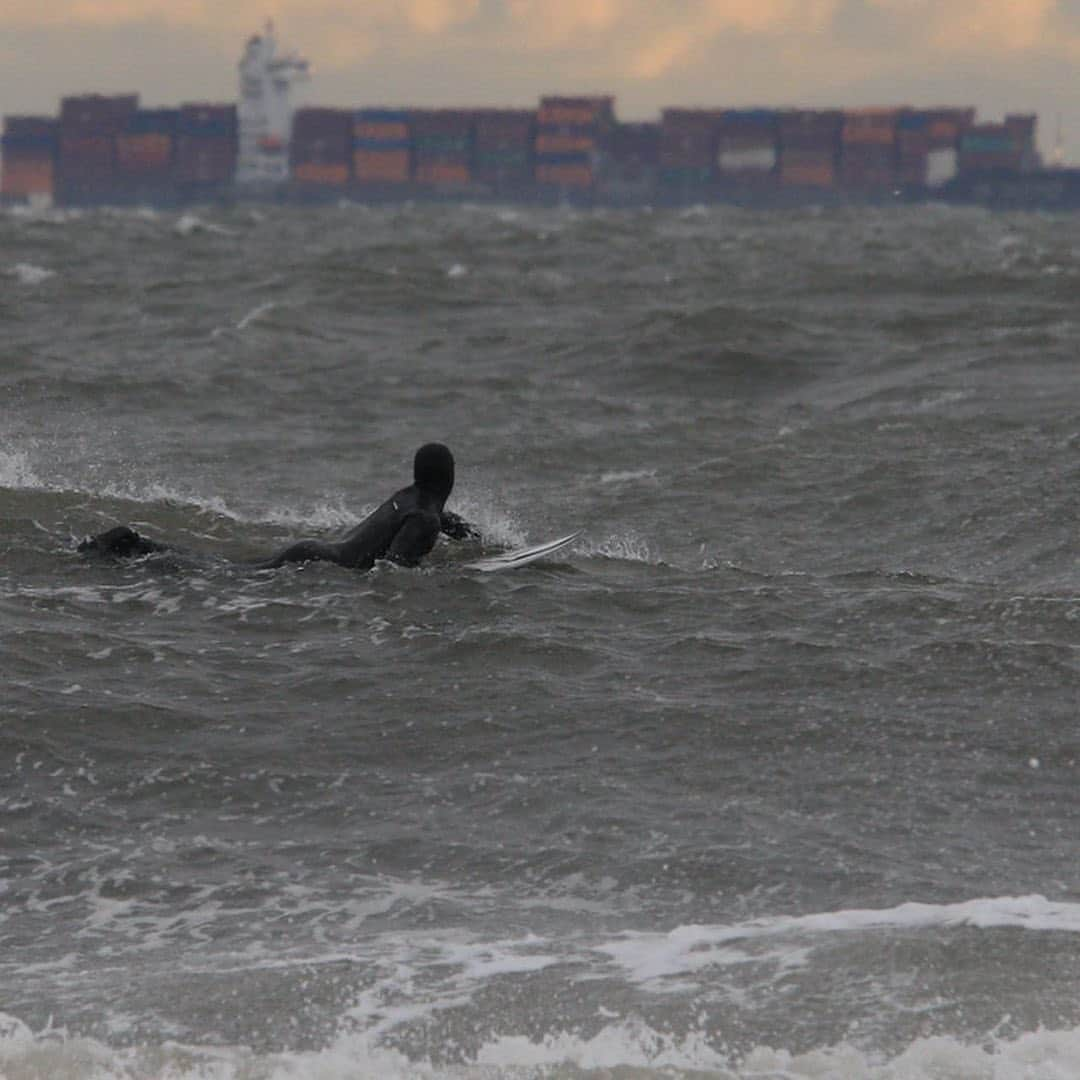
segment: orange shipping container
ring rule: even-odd
[[[842,133],[843,142],[850,144],[890,145],[895,141],[897,126],[902,111],[896,108],[884,109],[869,109],[850,110],[845,112]]]
[[[791,186],[832,187],[835,183],[835,168],[826,164],[811,164],[789,164],[781,166],[781,182]]]
[[[299,183],[324,186],[343,186],[348,182],[349,174],[348,166],[344,164],[329,164],[303,163],[295,166],[293,170],[293,179]]]
[[[536,153],[541,154],[550,153],[591,152],[596,149],[596,139],[589,134],[541,134],[536,137],[535,146]]]
[[[591,107],[564,107],[548,106],[540,109],[538,113],[538,124],[565,127],[585,127],[595,124],[597,120],[597,111]]]
[[[0,194],[16,198],[24,198],[34,195],[50,195],[54,192],[55,175],[53,162],[49,160],[32,161],[24,160],[4,160],[0,174]]]
[[[354,173],[357,180],[363,182],[405,183],[410,179],[409,154],[407,150],[384,151],[360,150],[354,153]]]
[[[955,143],[959,139],[960,127],[956,122],[951,120],[936,120],[929,125],[929,136],[934,143],[943,145]]]
[[[146,134],[118,135],[116,141],[117,164],[120,170],[126,173],[142,173],[167,169],[172,162],[173,140],[168,134]]]
[[[585,165],[563,164],[538,164],[536,168],[536,178],[538,183],[576,189],[583,189],[592,187],[594,182],[594,175],[592,169]]]
[[[389,142],[409,141],[410,135],[407,124],[402,123],[365,122],[357,121],[354,125],[354,134],[355,138]]]
[[[459,185],[468,184],[470,180],[469,170],[467,164],[450,162],[431,161],[417,164],[415,175],[416,181],[423,184],[437,185]]]

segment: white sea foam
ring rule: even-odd
[[[56,272],[33,264],[25,263],[17,263],[8,270],[8,275],[15,278],[21,285],[36,286],[55,276]]]
[[[641,1080],[684,1077],[705,1080],[1065,1080],[1080,1080],[1080,1029],[1039,1030],[1006,1040],[992,1035],[976,1043],[945,1037],[917,1039],[897,1055],[885,1058],[845,1043],[797,1054],[761,1046],[738,1058],[713,1046],[703,1031],[674,1036],[634,1019],[609,1023],[591,1037],[556,1032],[539,1039],[497,1035],[486,1040],[466,1064],[444,1065],[414,1059],[374,1041],[370,1032],[341,1034],[321,1051],[258,1053],[246,1047],[186,1045],[172,1041],[115,1048],[95,1039],[68,1036],[61,1028],[35,1033],[17,1018],[0,1014],[0,1068],[5,1080],[249,1080],[533,1080],[571,1076],[586,1080],[610,1080],[613,1075],[633,1076]]]
[[[655,564],[660,561],[645,539],[634,533],[626,533],[598,540],[582,542],[577,549],[589,557],[597,557],[623,561]]]
[[[175,232],[182,236],[188,236],[202,232],[228,237],[236,236],[235,232],[222,226],[206,221],[192,213],[184,213],[178,218],[173,227]]]
[[[623,484],[646,480],[655,480],[657,476],[657,469],[620,470],[606,472],[600,475],[600,482],[606,484]]]
[[[709,967],[741,962],[747,958],[737,946],[764,939],[796,939],[801,943],[820,935],[896,929],[900,931],[965,926],[980,929],[1010,927],[1028,930],[1080,933],[1080,904],[1050,901],[1039,895],[1019,897],[989,898],[944,905],[909,902],[890,909],[855,909],[798,916],[769,917],[729,926],[681,926],[667,933],[632,933],[598,946],[597,951],[609,955],[634,981],[658,989],[670,989],[665,981],[686,976]]]
[[[240,331],[245,330],[248,326],[262,315],[275,308],[276,304],[274,301],[267,301],[257,306],[247,313],[244,317],[240,319],[236,325],[236,329]]]
[[[0,448],[0,487],[12,489],[38,489],[43,485],[29,463],[26,453],[19,450],[7,450]]]

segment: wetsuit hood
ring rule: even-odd
[[[445,500],[453,489],[454,481],[454,460],[451,452],[444,444],[430,443],[421,447],[417,452],[414,459],[414,484],[423,491]]]

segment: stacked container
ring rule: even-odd
[[[4,128],[2,140],[2,167],[0,171],[0,196],[6,201],[51,201],[54,195],[56,158],[58,142],[58,123],[54,118],[30,116],[9,116],[4,118]]]
[[[655,123],[625,123],[616,125],[612,130],[609,137],[610,170],[603,183],[604,192],[616,201],[638,201],[649,198],[655,189],[658,172],[660,152],[660,126]]]
[[[353,151],[353,116],[350,110],[323,108],[305,108],[297,111],[293,119],[290,148],[290,173],[294,190],[306,195],[317,196],[343,192],[350,180]]]
[[[237,109],[235,105],[201,104],[186,104],[181,107],[178,119],[175,165],[175,178],[182,196],[187,199],[217,198],[229,192],[235,181],[238,145],[237,134]]]
[[[541,99],[537,117],[537,130],[535,146],[535,178],[539,185],[577,193],[591,192],[597,180],[601,157],[605,149],[608,136],[614,124],[614,99],[609,96],[594,97],[546,97]]]
[[[115,96],[90,95],[64,98],[61,103],[58,149],[56,187],[59,201],[67,205],[98,205],[115,200],[117,192],[117,179],[115,145],[117,135],[126,129],[130,117],[136,110],[139,98],[135,94]]]
[[[174,180],[173,167],[176,138],[179,120],[179,109],[158,109],[154,110],[137,110],[129,116],[124,130],[116,136],[115,145],[118,186],[121,196],[127,200],[157,202],[167,201],[172,197]]]
[[[793,187],[831,188],[835,185],[844,113],[837,110],[812,111],[794,110],[781,114],[779,121],[779,142],[780,146],[779,171],[781,185]]]
[[[353,173],[355,181],[361,186],[408,185],[411,176],[410,136],[407,111],[387,109],[365,109],[355,112],[353,122]]]
[[[1022,171],[1030,171],[1041,167],[1042,162],[1036,146],[1037,116],[1033,114],[1010,114],[1005,117],[1005,125],[1012,136],[1014,142],[1021,155],[1020,167]]]
[[[460,190],[468,187],[471,180],[471,164],[473,144],[473,114],[461,110],[441,109],[437,110],[417,110],[410,113],[409,123],[413,156],[413,179],[419,186],[437,190]]]
[[[771,189],[775,180],[779,158],[778,147],[778,113],[774,110],[755,109],[751,110],[728,110],[721,114],[716,138],[716,176],[722,187],[739,191],[759,191]]]
[[[958,149],[961,135],[975,124],[975,108],[938,108],[927,111],[929,148],[927,166],[927,187],[937,188],[951,180],[958,174]]]
[[[661,113],[658,179],[662,193],[684,200],[702,196],[714,178],[714,171],[722,112],[715,110],[667,108]]]
[[[903,189],[920,190],[927,185],[930,144],[930,115],[924,111],[911,110],[901,113],[897,120],[896,149],[896,182]]]
[[[844,111],[841,139],[841,180],[844,188],[865,193],[881,193],[893,190],[897,181],[897,145],[899,119],[908,111],[900,108],[866,108]]]
[[[533,147],[536,131],[537,112],[529,110],[484,110],[475,115],[473,173],[475,179],[496,194],[523,190],[531,185],[533,173]]]
[[[1012,130],[1004,124],[979,124],[970,126],[960,137],[959,150],[959,169],[961,173],[971,174],[1004,171],[1019,172],[1023,162],[1023,147],[1017,143]]]

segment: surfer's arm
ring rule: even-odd
[[[480,530],[453,512],[442,510],[440,517],[440,531],[452,539],[459,540],[480,539],[481,535]]]
[[[389,560],[403,566],[416,566],[424,555],[428,554],[435,545],[440,529],[439,518],[433,513],[412,513],[407,516],[395,535],[385,556]]]
[[[288,547],[273,557],[256,565],[261,569],[271,569],[278,568],[288,563],[301,563],[309,561],[322,560],[341,562],[338,546],[323,541],[310,539],[300,541]]]

